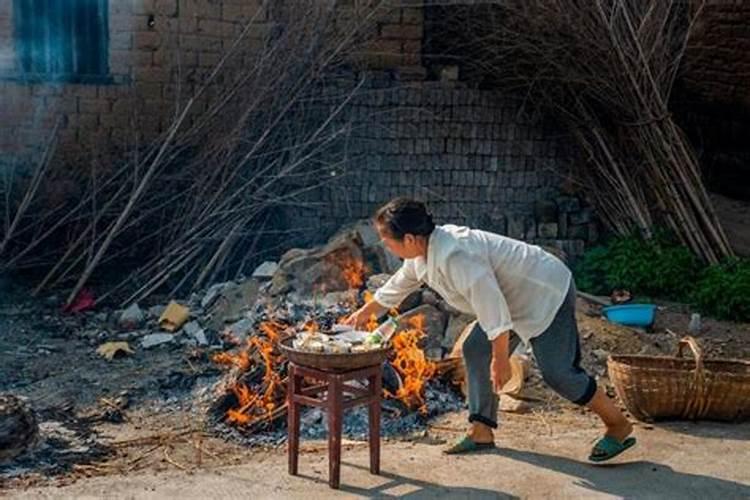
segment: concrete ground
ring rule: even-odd
[[[368,497],[403,498],[578,498],[730,499],[750,498],[750,424],[675,423],[636,429],[639,444],[612,464],[604,466],[589,465],[584,459],[599,430],[589,426],[544,432],[523,432],[519,429],[501,431],[497,437],[498,449],[480,454],[448,457],[441,454],[442,445],[423,443],[387,442],[382,447],[382,475],[369,475],[367,446],[360,443],[344,449],[340,491],[329,490],[327,483],[327,456],[322,443],[300,456],[300,477],[287,476],[285,450],[258,453],[241,465],[146,475],[106,476],[83,480],[69,486],[6,491],[10,498],[27,499],[161,499],[302,498],[307,499]]]

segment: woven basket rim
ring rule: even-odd
[[[695,359],[690,357],[665,356],[647,355],[637,355],[620,354],[616,355],[609,355],[607,362],[615,362],[623,364],[628,360],[636,361],[639,360],[647,360],[651,361],[655,360],[664,361],[682,361],[695,363]],[[750,367],[750,361],[742,359],[732,358],[704,358],[704,364],[709,363],[713,364],[722,363],[736,364]]]
[[[616,358],[620,356],[610,356],[607,362],[607,370],[612,369],[616,371],[623,370],[634,372],[656,374],[694,374],[696,370],[696,366],[694,360],[683,358],[677,358],[658,356],[636,356],[628,357],[632,361],[634,357],[641,360],[646,359],[652,361],[654,360],[681,361],[688,364],[692,361],[692,366],[688,368],[682,368],[670,366],[643,366],[620,361]],[[744,383],[750,382],[750,362],[741,361],[736,363],[720,360],[719,364],[725,366],[728,364],[732,365],[737,371],[722,370],[721,366],[711,366],[718,361],[704,362],[704,372],[713,376],[719,376],[734,379],[738,379]]]

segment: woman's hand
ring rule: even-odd
[[[512,372],[510,362],[508,356],[503,359],[498,359],[498,357],[493,356],[491,364],[491,377],[493,382],[494,392],[499,393],[512,377]]]
[[[356,329],[360,329],[364,327],[368,320],[369,316],[366,312],[366,305],[352,313],[348,316],[340,323],[351,326]]]
[[[512,372],[509,359],[509,344],[510,332],[503,332],[492,341],[492,348],[491,377],[496,394],[505,386],[512,376]]]
[[[351,326],[356,329],[363,329],[373,314],[377,317],[381,316],[386,310],[386,308],[382,306],[374,300],[371,301],[345,318],[341,323],[347,325]]]

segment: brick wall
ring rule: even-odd
[[[109,0],[109,61],[111,82],[99,84],[77,84],[46,82],[31,83],[19,80],[20,74],[13,56],[14,45],[11,1],[0,2],[0,51],[7,56],[0,72],[0,155],[28,153],[32,155],[59,119],[62,125],[58,158],[69,163],[83,163],[95,156],[115,156],[137,141],[150,140],[167,127],[176,105],[177,84],[182,83],[184,96],[217,60],[239,28],[239,23],[256,12],[261,0],[226,0],[222,2],[210,2],[206,0]],[[256,31],[259,38],[267,27],[266,16],[261,14]],[[196,112],[200,112],[202,103],[197,103]]]
[[[438,222],[464,224],[559,248],[574,258],[582,253],[586,243],[596,240],[598,231],[590,209],[577,198],[564,193],[559,172],[571,158],[553,125],[521,116],[521,100],[500,95],[496,92],[446,87],[440,83],[424,83],[370,89],[358,96],[341,121],[351,125],[352,133],[346,144],[346,159],[342,166],[332,169],[332,183],[309,195],[310,207],[289,210],[289,219],[308,230],[312,240],[330,234],[343,224],[359,218],[370,217],[376,208],[395,196],[415,196],[427,201]]]
[[[294,226],[307,226],[310,239],[318,241],[344,223],[371,215],[375,208],[396,195],[412,195],[428,200],[440,223],[462,223],[561,248],[574,257],[582,252],[584,244],[598,236],[591,212],[576,199],[562,193],[555,169],[569,157],[551,126],[519,117],[519,102],[493,93],[425,82],[421,57],[424,20],[421,9],[407,6],[378,14],[375,39],[352,58],[376,75],[341,118],[353,130],[344,143],[345,160],[332,175],[332,184],[309,195],[312,208],[289,210]],[[261,0],[109,0],[109,57],[111,82],[104,84],[23,83],[14,67],[12,1],[0,1],[0,163],[31,158],[36,156],[51,128],[59,119],[62,127],[57,159],[87,172],[94,158],[101,167],[121,157],[137,142],[149,141],[165,130],[175,112],[178,93],[189,96],[217,61],[247,20],[256,19],[248,43],[259,49],[273,28],[274,12],[260,11]],[[340,15],[357,15],[356,1]],[[194,105],[194,115],[205,111],[205,100]]]
[[[750,126],[750,2],[730,0],[711,0],[705,4],[686,54],[683,68],[674,93],[672,105],[681,126],[685,129],[698,152],[705,179],[711,190],[730,196],[743,199],[750,199],[750,185],[745,181],[750,175],[750,144],[747,140],[747,131]]]
[[[750,109],[750,2],[731,0],[709,0],[701,13],[687,51],[682,79],[687,90],[707,100],[722,103],[738,104]]]
[[[30,83],[21,79],[15,55],[12,0],[3,0],[0,4],[0,161],[19,160],[23,163],[36,156],[54,124],[60,119],[62,129],[59,137],[58,158],[71,164],[88,164],[91,158],[98,157],[102,163],[116,158],[136,143],[151,140],[166,129],[173,119],[179,93],[183,102],[215,65],[248,21],[253,20],[244,52],[249,55],[260,51],[275,22],[273,10],[261,10],[262,0],[109,0],[109,60],[111,81],[103,84]],[[376,38],[369,47],[358,54],[358,59],[372,67],[404,68],[403,74],[420,77],[419,58],[421,47],[421,10],[405,7],[378,14]],[[207,105],[205,98],[194,105],[190,116],[202,113]],[[342,8],[341,16],[356,15],[359,10]]]

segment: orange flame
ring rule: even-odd
[[[367,331],[371,332],[378,328],[379,324],[378,323],[377,317],[375,314],[371,314],[365,327]]]
[[[365,281],[366,269],[365,263],[361,260],[357,260],[350,256],[346,256],[340,263],[344,279],[350,288],[358,289],[362,287]]]
[[[420,412],[426,413],[427,409],[424,397],[424,389],[426,382],[436,374],[436,365],[425,358],[424,352],[418,345],[419,341],[425,336],[423,315],[418,315],[409,319],[410,329],[398,333],[392,340],[396,357],[391,363],[401,376],[403,380],[403,384],[394,396],[386,391],[386,396],[398,398],[411,409],[418,406]]]
[[[212,359],[215,363],[230,366],[235,366],[245,372],[250,366],[250,361],[248,353],[245,350],[236,355],[233,355],[227,352],[215,354]]]
[[[226,417],[229,422],[241,425],[248,425],[264,419],[276,408],[276,402],[281,398],[282,382],[278,368],[283,356],[275,354],[275,346],[279,339],[284,325],[277,322],[270,321],[261,323],[259,327],[264,336],[256,335],[247,340],[247,349],[237,354],[223,353],[215,355],[212,359],[218,363],[231,366],[236,366],[243,371],[248,371],[256,360],[253,356],[256,352],[262,361],[264,370],[262,380],[256,392],[241,381],[228,389],[236,396],[238,406],[227,411]]]

